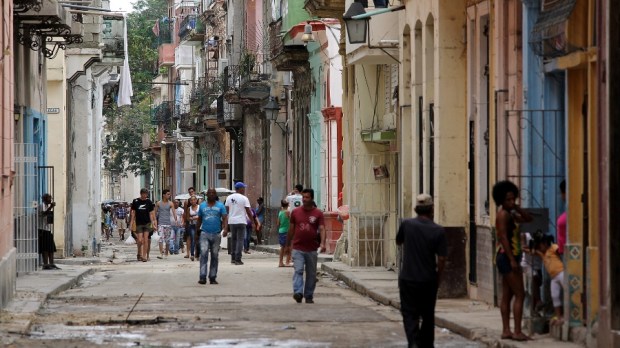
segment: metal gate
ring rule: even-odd
[[[350,202],[350,219],[347,225],[349,244],[349,253],[353,266],[369,267],[376,266],[387,266],[395,263],[395,259],[389,261],[388,257],[396,255],[395,243],[397,212],[396,208],[397,198],[395,178],[396,172],[396,154],[381,154],[357,155],[352,162],[352,181],[349,192]]]
[[[505,112],[506,118],[505,157],[506,177],[515,183],[520,188],[521,201],[524,207],[533,208],[544,208],[548,209],[550,216],[558,216],[562,204],[559,197],[559,185],[565,176],[565,131],[564,111],[560,110],[510,110]],[[549,219],[549,225],[545,232],[555,232],[555,219]]]
[[[38,245],[38,206],[39,202],[38,161],[38,145],[33,143],[15,144],[15,172],[14,217],[15,246],[17,250],[17,271],[18,275],[37,270],[39,264]]]

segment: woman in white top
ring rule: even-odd
[[[186,227],[185,232],[185,236],[186,246],[187,252],[185,258],[191,258],[191,261],[194,261],[195,249],[195,239],[198,217],[199,208],[197,196],[192,195],[189,200],[189,206],[185,214]]]

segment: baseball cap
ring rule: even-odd
[[[248,185],[246,185],[242,182],[237,182],[237,184],[236,182],[234,186],[236,190],[237,189],[248,187],[246,186]]]
[[[421,194],[416,197],[416,206],[432,206],[433,204],[433,200],[431,196],[427,194]]]

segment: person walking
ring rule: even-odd
[[[244,246],[244,236],[246,232],[247,223],[246,219],[249,218],[253,221],[255,228],[259,228],[260,224],[254,215],[253,216],[249,199],[244,195],[246,186],[243,182],[237,182],[235,185],[236,192],[228,196],[225,203],[228,215],[228,224],[232,237],[232,246],[233,250],[231,254],[231,263],[237,265],[243,265],[242,258],[242,254]]]
[[[279,267],[290,267],[291,257],[291,253],[290,249],[286,244],[287,238],[287,234],[289,229],[290,221],[290,215],[288,211],[289,202],[285,199],[281,201],[281,209],[278,214],[278,218],[276,224],[276,228],[278,231],[278,239],[280,247],[279,258]],[[284,256],[286,256],[286,264],[283,263]]]
[[[39,218],[38,241],[39,254],[41,255],[43,264],[42,270],[61,269],[54,264],[54,254],[57,250],[55,244],[53,234],[54,213],[55,203],[52,196],[48,193],[42,194],[42,203],[39,207]]]
[[[125,232],[127,228],[127,210],[124,203],[121,203],[116,209],[115,215],[117,228],[118,228],[119,238],[122,242],[125,238]]]
[[[288,247],[292,247],[292,256],[294,269],[293,278],[293,297],[297,303],[301,303],[302,299],[305,298],[306,303],[314,303],[313,296],[316,285],[316,275],[318,254],[317,249],[324,253],[325,249],[325,240],[326,236],[323,212],[317,208],[314,202],[314,190],[307,188],[302,191],[302,206],[292,211],[290,216],[289,229],[286,242]],[[304,283],[304,270],[306,275]]]
[[[164,189],[162,192],[162,200],[155,205],[155,214],[157,218],[157,230],[160,238],[158,242],[160,254],[157,258],[160,259],[166,259],[169,253],[169,246],[174,237],[172,226],[176,221],[177,217],[175,212],[173,203],[170,201],[171,193],[169,189]]]
[[[496,257],[496,266],[502,278],[502,295],[500,307],[503,328],[501,338],[519,341],[532,340],[522,332],[522,319],[525,294],[522,272],[520,265],[522,254],[521,235],[518,223],[532,221],[532,217],[517,205],[516,201],[519,197],[519,189],[515,184],[509,181],[500,181],[493,186],[492,193],[493,200],[499,208],[497,214],[495,223],[498,242]],[[514,318],[514,334],[510,329],[510,309],[511,301]]]
[[[200,263],[199,284],[205,284],[208,276],[210,284],[218,284],[216,279],[218,270],[220,245],[222,236],[220,234],[222,230],[227,231],[227,211],[223,203],[218,201],[215,189],[209,188],[206,194],[206,200],[200,204],[198,216],[201,222],[200,229]],[[211,259],[208,274],[207,270],[209,255]]]
[[[431,196],[427,194],[417,195],[415,211],[418,217],[402,221],[396,236],[396,244],[402,247],[403,259],[398,281],[401,304],[401,312],[409,347],[434,347],[434,317],[437,294],[447,255],[447,245],[444,228],[433,221],[434,213],[434,204]]]
[[[289,206],[289,214],[294,209],[301,206],[302,204],[302,197],[303,185],[299,184],[297,184],[294,188],[290,195],[286,197],[287,202],[288,200]]]
[[[137,258],[140,261],[147,262],[149,258],[150,240],[150,235],[153,229],[157,229],[157,223],[154,211],[154,204],[148,197],[148,191],[145,187],[140,190],[140,197],[133,200],[131,206],[131,226],[135,226],[136,243],[138,251]]]
[[[197,257],[199,256],[195,253],[196,245],[196,233],[197,225],[199,218],[198,214],[199,212],[198,198],[193,194],[188,201],[188,207],[185,211],[185,219],[186,223],[185,232],[185,238],[186,254],[185,258],[190,258],[192,262],[195,260],[195,256]]]
[[[179,200],[174,200],[174,209],[176,217],[176,220],[172,227],[175,237],[171,245],[171,253],[178,254],[181,246],[182,246],[182,240],[184,236],[185,230],[184,210],[181,206]]]

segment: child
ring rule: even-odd
[[[281,209],[279,212],[276,227],[278,231],[279,241],[280,246],[279,261],[279,267],[290,267],[291,255],[290,248],[286,247],[286,241],[287,235],[289,228],[290,218],[290,214],[288,210],[289,203],[286,199],[281,201]],[[287,258],[286,264],[287,265],[283,264],[283,258],[285,254]]]
[[[548,235],[543,237],[538,246],[538,254],[542,257],[545,269],[552,279],[551,282],[551,295],[555,314],[551,321],[551,325],[560,325],[563,323],[562,310],[562,303],[561,294],[563,290],[563,272],[564,268],[562,260],[560,258],[558,251],[558,245],[553,242],[553,237]]]

